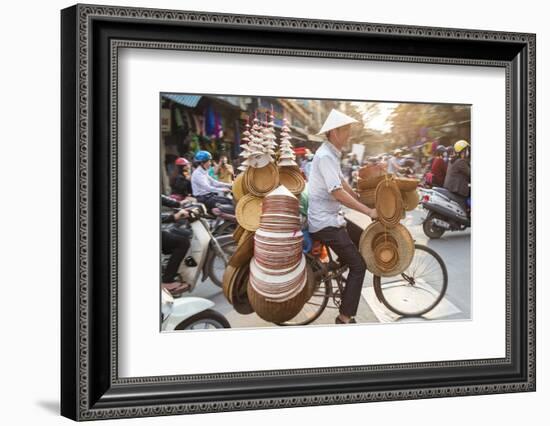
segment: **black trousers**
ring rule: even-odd
[[[232,200],[226,197],[216,195],[215,193],[210,193],[205,195],[197,196],[197,201],[205,205],[209,212],[213,208],[215,208],[217,204],[226,204],[231,205],[233,204]]]
[[[166,231],[162,231],[162,252],[165,254],[171,254],[170,258],[162,277],[162,283],[168,283],[173,282],[176,276],[180,264],[184,258],[190,246],[189,238],[185,236]]]
[[[356,315],[361,294],[362,287],[366,271],[366,264],[361,255],[358,249],[358,245],[361,234],[363,230],[358,226],[347,220],[347,226],[342,228],[332,227],[324,228],[317,232],[311,234],[312,238],[322,242],[328,246],[338,257],[339,261],[349,267],[349,271],[340,309],[341,314],[351,317]]]

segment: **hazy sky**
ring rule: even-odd
[[[390,131],[391,127],[391,122],[389,119],[393,110],[397,107],[398,103],[384,103],[380,102],[376,103],[364,102],[353,102],[353,105],[363,114],[364,128],[370,129],[386,133]],[[369,112],[372,108],[373,105],[378,105],[374,112]]]

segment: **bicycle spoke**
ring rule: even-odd
[[[417,245],[413,260],[403,275],[403,279],[399,276],[386,278],[374,276],[372,285],[381,287],[381,301],[390,310],[400,315],[414,316],[421,315],[431,310],[443,298],[447,284],[447,278],[445,266],[428,247]],[[413,282],[409,282],[408,276]]]

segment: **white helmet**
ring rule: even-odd
[[[358,120],[355,119],[337,110],[332,109],[322,127],[317,135],[323,134],[329,131],[349,124],[358,123]]]

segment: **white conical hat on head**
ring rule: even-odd
[[[322,127],[317,135],[323,134],[329,131],[349,124],[358,123],[358,120],[355,119],[335,109],[332,109]]]

